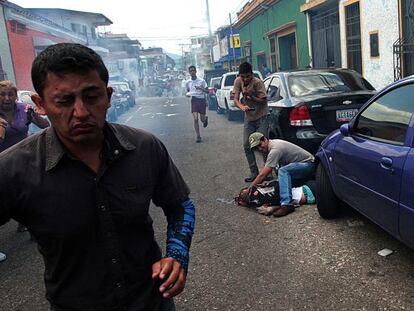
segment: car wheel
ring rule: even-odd
[[[334,218],[338,216],[340,212],[340,202],[334,192],[328,175],[325,169],[321,163],[319,163],[316,173],[316,195],[317,207],[319,215],[323,218]]]
[[[223,114],[224,113],[224,109],[222,108],[218,105],[217,106],[217,111],[216,109],[217,114]]]
[[[236,121],[237,115],[236,111],[233,111],[229,109],[227,109],[227,117],[229,121],[234,121],[235,119]]]

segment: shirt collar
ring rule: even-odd
[[[45,153],[46,163],[45,170],[48,171],[54,168],[59,162],[65,154],[71,156],[66,149],[58,137],[53,127],[49,127],[46,131],[46,155]],[[133,150],[137,147],[124,135],[120,132],[118,128],[111,124],[106,123],[104,128],[105,144],[113,145],[113,140],[108,137],[114,137],[115,141],[125,150]]]

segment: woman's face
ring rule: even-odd
[[[13,109],[14,109],[16,100],[17,100],[17,95],[14,89],[10,87],[8,87],[2,86],[4,87],[0,87],[0,110],[3,111],[9,111]]]

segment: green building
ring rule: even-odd
[[[242,60],[251,62],[255,69],[262,70],[262,64],[266,64],[272,72],[307,67],[310,62],[307,31],[307,20],[305,15],[300,10],[300,6],[306,1],[302,0],[252,0],[243,7],[241,11],[237,13],[238,20],[235,26],[240,29],[240,37],[242,49]]]

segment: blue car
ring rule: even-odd
[[[405,79],[393,83],[371,98],[348,124],[344,124],[323,141],[316,155],[317,159],[316,187],[317,205],[320,216],[324,218],[333,218],[338,216],[343,205],[354,208],[410,247],[414,249],[414,192],[411,188],[414,183],[414,120],[413,116],[414,108],[414,75]]]

